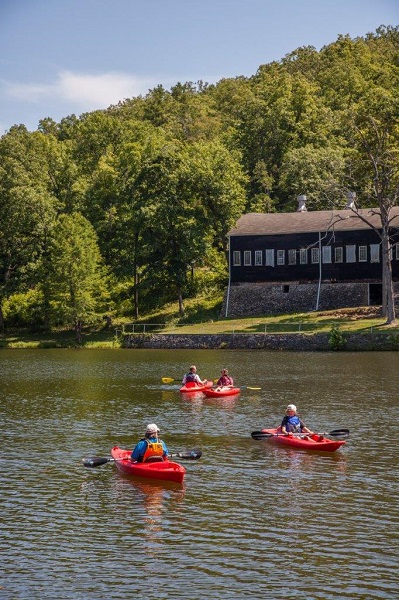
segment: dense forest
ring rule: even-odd
[[[23,124],[16,124],[0,138],[0,333],[6,327],[23,326],[47,329],[98,323],[106,315],[126,315],[133,319],[172,300],[183,316],[185,298],[227,285],[226,234],[243,212],[295,211],[297,194],[307,194],[309,210],[344,206],[347,191],[354,191],[361,207],[374,206],[381,198],[391,206],[399,201],[399,27],[381,26],[377,31],[355,39],[345,35],[318,51],[310,46],[297,49],[279,61],[261,65],[254,76],[223,79],[211,86],[204,82],[179,83],[167,91],[160,85],[144,96],[128,98],[107,109],[63,118],[59,123],[43,117],[36,131],[29,132]]]

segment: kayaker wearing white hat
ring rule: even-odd
[[[168,454],[168,450],[166,444],[159,437],[160,430],[155,423],[148,424],[143,438],[138,442],[131,455],[131,460],[138,462],[144,462],[158,460],[162,460],[166,458]]]
[[[281,432],[284,434],[291,435],[294,433],[305,433],[313,435],[313,432],[305,426],[301,419],[297,415],[297,407],[293,404],[289,404],[286,409],[286,413],[281,424]]]

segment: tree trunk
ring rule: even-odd
[[[0,334],[3,335],[5,331],[4,317],[1,304],[0,305]]]
[[[396,323],[396,318],[394,300],[394,293],[392,275],[391,250],[391,244],[388,230],[383,227],[382,244],[382,316],[386,317],[386,325],[392,325]]]
[[[184,306],[182,294],[181,288],[179,285],[178,292],[179,311],[179,315],[181,316],[184,316]]]
[[[138,235],[136,231],[134,241],[134,254],[133,265],[134,287],[134,313],[136,321],[139,317],[139,293],[138,288],[139,282],[137,262]]]
[[[80,344],[82,343],[82,337],[81,333],[82,329],[82,324],[80,320],[77,320],[75,323],[75,338],[77,343]]]

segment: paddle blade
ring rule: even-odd
[[[275,434],[259,431],[255,431],[251,433],[251,437],[256,440],[262,440],[267,439],[271,437]]]
[[[176,380],[175,379],[168,377],[164,377],[163,379],[162,377],[162,382],[165,384],[171,383]]]
[[[247,388],[245,389],[252,390],[261,390],[261,388],[259,387],[257,387],[243,386]]]
[[[103,465],[113,460],[112,458],[102,457],[90,457],[86,458],[83,458],[82,461],[84,466],[90,468],[92,468]]]
[[[169,455],[172,457],[177,457],[182,459],[191,460],[195,460],[199,459],[202,455],[202,451],[199,449],[192,449],[194,450],[190,450],[173,454]]]
[[[330,431],[328,435],[331,436],[337,436],[342,437],[349,436],[350,430],[348,429],[337,429],[337,430]]]

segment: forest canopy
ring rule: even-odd
[[[361,207],[375,206],[378,197],[372,160],[377,155],[390,179],[383,191],[391,204],[397,203],[399,186],[399,27],[382,26],[373,33],[354,39],[343,35],[319,51],[310,46],[298,48],[279,61],[261,65],[253,76],[224,79],[211,86],[204,82],[177,83],[169,91],[158,85],[144,96],[125,99],[107,109],[63,118],[59,123],[43,116],[36,131],[29,132],[23,124],[16,124],[0,138],[0,331],[9,326],[50,327],[96,323],[106,314],[125,314],[136,320],[140,314],[175,300],[184,315],[184,299],[198,294],[205,288],[223,288],[227,282],[226,234],[244,212],[295,211],[297,194],[307,194],[309,209],[343,208],[348,190],[355,192]]]

